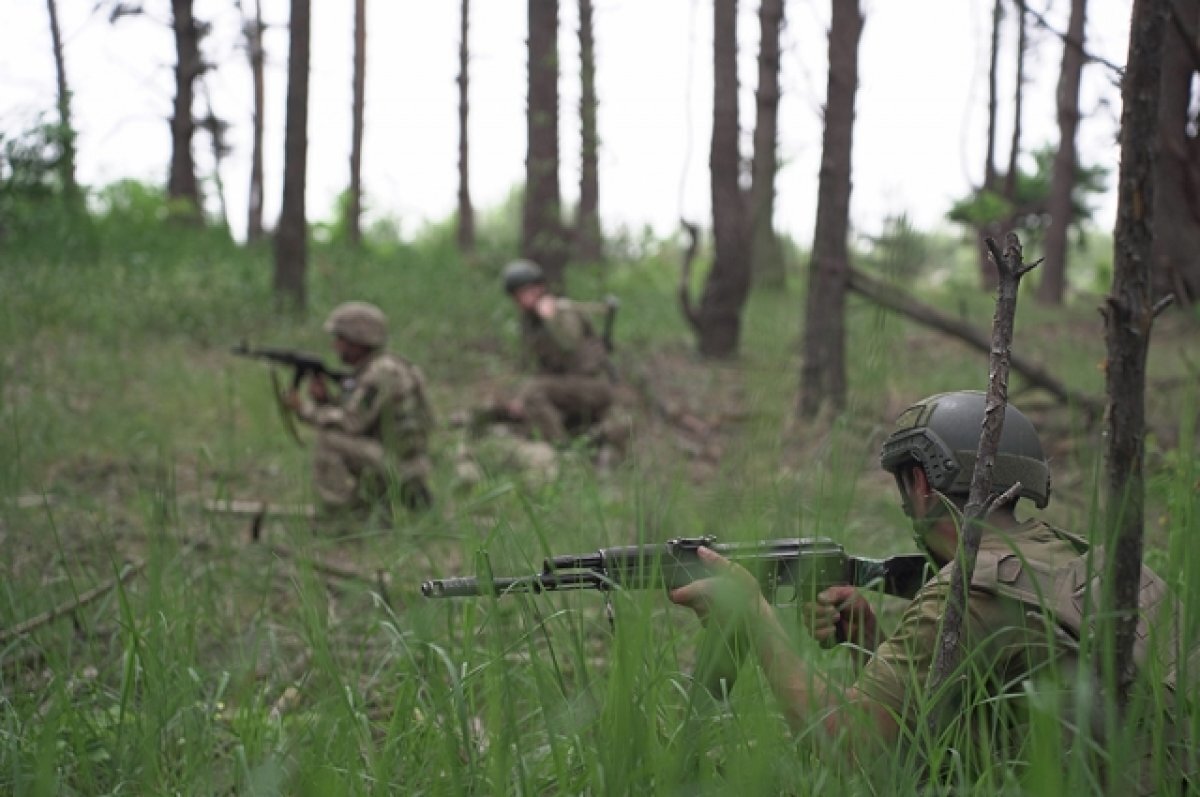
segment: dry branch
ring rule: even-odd
[[[98,599],[121,584],[128,582],[146,567],[146,560],[127,564],[118,575],[108,581],[81,594],[72,600],[62,604],[8,629],[0,630],[0,645],[28,634],[50,623],[56,619],[69,615],[86,605]]]
[[[1007,405],[1007,386],[1019,283],[1022,276],[1039,263],[1025,265],[1018,236],[1009,232],[1003,254],[991,237],[986,242],[999,276],[990,350],[988,383],[982,429],[960,536],[959,550],[952,564],[949,579],[949,590],[931,672],[928,693],[937,696],[943,686],[957,669],[961,658],[964,619],[967,615],[968,586],[972,579],[983,529],[982,520],[996,507],[1017,499],[1021,488],[1019,481],[1000,496],[991,494],[993,472]]]
[[[848,273],[849,288],[875,303],[924,325],[952,336],[983,352],[990,352],[992,343],[986,332],[968,323],[960,321],[903,293],[899,289],[851,267]],[[1081,407],[1093,422],[1103,415],[1102,401],[1069,388],[1040,365],[1023,356],[1014,353],[1009,355],[1011,368],[1031,383],[1046,390],[1061,402]]]

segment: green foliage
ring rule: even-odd
[[[780,294],[755,295],[746,314],[744,355],[736,366],[700,367],[674,303],[680,253],[677,244],[634,235],[624,255],[605,267],[568,270],[568,290],[575,296],[619,295],[618,359],[632,378],[648,379],[718,429],[719,463],[706,466],[679,449],[680,433],[636,403],[644,446],[630,462],[603,475],[569,451],[555,481],[530,485],[497,465],[474,489],[456,492],[450,465],[459,438],[447,428],[434,437],[436,510],[388,529],[357,527],[339,533],[284,518],[266,521],[266,542],[290,548],[291,557],[245,542],[245,522],[201,512],[203,497],[266,498],[288,504],[309,499],[309,452],[291,445],[279,430],[261,366],[227,356],[237,341],[289,344],[329,354],[319,319],[340,300],[365,298],[382,306],[392,320],[393,347],[425,368],[439,416],[470,405],[493,380],[510,379],[515,322],[494,274],[516,250],[519,202],[482,215],[480,260],[465,262],[454,249],[452,222],[434,224],[407,241],[394,230],[369,233],[362,252],[317,239],[312,248],[309,319],[272,313],[270,251],[238,247],[219,231],[176,226],[160,192],[130,183],[100,191],[94,202],[100,247],[88,269],[67,268],[54,239],[0,260],[5,311],[0,319],[0,628],[9,628],[112,577],[126,557],[148,561],[142,576],[26,639],[0,645],[0,794],[680,794],[927,794],[918,754],[928,753],[963,793],[1088,793],[1094,762],[1057,748],[1068,709],[1049,688],[1027,695],[1034,736],[1009,758],[976,755],[990,729],[962,722],[902,749],[864,757],[866,772],[808,730],[789,735],[758,669],[745,665],[727,703],[713,701],[688,676],[703,628],[657,593],[583,593],[437,602],[419,596],[421,579],[467,572],[526,573],[546,554],[709,532],[727,539],[829,535],[858,553],[878,555],[908,548],[909,534],[890,481],[875,465],[885,423],[910,398],[985,379],[982,358],[853,298],[847,317],[852,411],[820,427],[796,427],[792,419],[799,300]],[[1151,439],[1150,548],[1195,603],[1196,456],[1164,435]],[[1025,352],[1056,364],[1064,380],[1096,394],[1103,352],[1091,306],[1048,311],[1023,305],[1018,343]],[[1070,413],[1053,412],[1056,496],[1048,518],[1070,529],[1088,529],[1094,443],[1070,432]],[[968,256],[900,219],[871,244],[872,265],[900,278]],[[846,652],[820,650],[796,633],[798,655],[837,681],[853,671]],[[974,318],[989,314],[987,296],[938,288],[925,297]],[[366,579],[331,579],[310,564],[317,560],[356,568]],[[57,503],[21,511],[8,499],[47,491]],[[1128,739],[1118,734],[1102,754],[1120,757]],[[880,598],[886,625],[902,607]],[[986,697],[968,693],[964,717]],[[1196,429],[1184,423],[1175,437],[1191,441]]]

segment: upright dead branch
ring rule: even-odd
[[[967,614],[968,586],[973,575],[983,528],[982,521],[994,507],[1016,499],[1022,487],[1018,481],[1001,496],[992,495],[993,469],[1001,436],[1006,408],[1011,350],[1019,284],[1022,276],[1041,262],[1023,263],[1021,244],[1016,234],[1010,232],[1007,236],[1003,254],[993,239],[988,238],[986,242],[999,276],[989,364],[989,373],[982,430],[959,542],[959,549],[950,572],[950,588],[931,671],[928,693],[936,696],[958,667],[962,653],[963,622]]]

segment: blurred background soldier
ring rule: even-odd
[[[503,273],[504,289],[520,310],[523,347],[538,374],[524,385],[516,399],[509,401],[504,408],[511,419],[527,423],[532,432],[551,444],[561,444],[571,435],[594,432],[611,407],[614,396],[614,373],[604,341],[595,331],[582,304],[550,294],[541,268],[530,260],[516,260],[507,265]]]
[[[353,369],[352,378],[334,395],[322,375],[309,380],[307,397],[293,391],[285,398],[300,420],[318,429],[314,458],[314,487],[325,510],[368,510],[383,503],[393,488],[401,503],[411,510],[425,509],[433,502],[427,483],[430,467],[426,446],[433,416],[427,401],[423,374],[417,366],[383,349],[387,341],[387,318],[377,306],[362,302],[347,302],[333,309],[323,328],[334,336],[333,346],[341,361]]]

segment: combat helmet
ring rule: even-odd
[[[545,284],[545,276],[541,267],[535,262],[525,259],[517,259],[508,263],[503,270],[502,278],[505,292],[511,295],[521,288],[532,284]]]
[[[973,473],[985,409],[985,394],[978,391],[959,391],[931,396],[913,405],[898,417],[895,428],[881,448],[880,465],[899,479],[900,468],[910,464],[919,464],[925,472],[932,487],[948,495],[968,495]],[[1017,482],[1021,483],[1020,497],[1032,499],[1038,508],[1045,508],[1050,498],[1050,470],[1035,428],[1026,416],[1011,404],[1007,406],[993,473],[993,491],[1002,492]]]
[[[352,301],[340,304],[331,312],[324,324],[325,331],[352,343],[374,349],[382,347],[387,341],[387,318],[377,306],[366,302]]]

